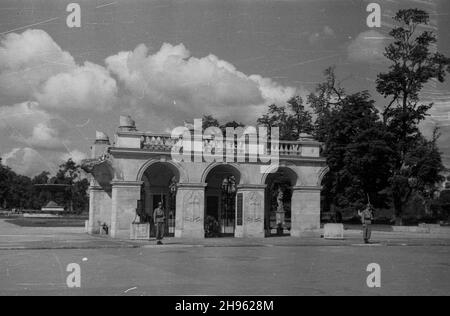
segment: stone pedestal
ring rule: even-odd
[[[133,222],[130,227],[131,232],[130,235],[130,239],[133,240],[149,240],[150,238],[150,224],[148,223],[137,223],[133,224]]]
[[[89,189],[89,196],[90,200],[89,205],[89,218],[87,230],[88,234],[99,234],[101,224],[105,223],[109,227],[111,223],[111,199],[110,192],[106,191],[102,187],[98,186],[93,186],[91,185]]]
[[[344,225],[342,224],[325,224],[324,227],[324,238],[326,239],[339,240],[343,240],[344,238]]]
[[[320,199],[321,187],[294,187],[293,190],[291,210],[291,236],[299,237],[306,235],[315,235],[320,228]]]
[[[176,198],[176,214],[175,233],[175,237],[192,238],[196,238],[201,239],[205,237],[204,226],[205,190],[206,184],[192,184],[180,183],[178,186]]]
[[[260,238],[265,238],[264,225],[264,207],[265,185],[243,185],[238,187],[236,213],[236,222],[235,237],[246,237],[251,238],[255,237]],[[242,194],[242,201],[239,197],[239,194]],[[242,215],[240,213],[242,207]],[[242,217],[241,225],[239,225]],[[242,202],[242,205],[238,204]]]
[[[114,238],[123,238],[130,239],[130,228],[133,221],[136,217],[137,202],[140,198],[142,182],[113,181],[112,184],[112,210],[110,236]]]

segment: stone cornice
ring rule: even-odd
[[[123,158],[130,158],[130,157],[138,159],[147,159],[151,157],[164,155],[169,156],[171,155],[171,152],[165,151],[156,151],[143,149],[133,148],[128,148],[111,147],[110,152],[113,157],[118,159]]]
[[[117,131],[116,135],[121,137],[134,138],[140,138],[145,135],[140,133],[132,131]]]
[[[114,187],[140,187],[143,183],[143,181],[122,181],[114,180],[116,181],[112,181],[111,184]]]
[[[237,184],[237,189],[240,190],[266,190],[264,189],[268,186],[267,185],[255,184],[239,184],[238,186]]]
[[[322,187],[320,186],[296,186],[291,188],[293,189],[291,190],[296,191],[321,191],[322,189]]]
[[[100,186],[97,185],[93,186],[92,185],[88,187],[89,191],[103,191],[104,189]]]
[[[190,188],[197,189],[202,189],[206,188],[207,184],[205,183],[178,183],[177,186],[178,189],[186,189]]]

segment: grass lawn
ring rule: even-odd
[[[71,218],[24,218],[20,217],[22,218],[7,219],[6,222],[14,224],[23,227],[85,227],[85,222],[88,218],[79,217]]]

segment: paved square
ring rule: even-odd
[[[450,295],[450,241],[444,238],[407,238],[396,236],[388,238],[375,232],[374,236],[379,242],[367,246],[362,244],[359,236],[350,237],[343,241],[330,242],[318,238],[307,240],[292,238],[280,238],[239,240],[235,239],[211,239],[195,244],[191,240],[167,239],[164,246],[154,246],[154,241],[137,243],[98,238],[83,234],[81,229],[40,228],[20,229],[0,221],[1,240],[0,247],[0,295]],[[370,289],[365,282],[370,273],[365,270],[370,263],[378,263],[381,268],[381,288]],[[66,282],[68,276],[67,267],[71,263],[78,263],[81,269],[81,288],[69,289]]]

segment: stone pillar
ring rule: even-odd
[[[204,227],[205,199],[205,190],[206,184],[200,183],[196,184],[188,183],[180,183],[178,185],[176,199],[176,214],[175,237],[192,238],[196,238],[201,239],[205,237]]]
[[[294,187],[291,204],[291,236],[299,237],[306,235],[316,235],[320,227],[320,199],[321,187]]]
[[[88,234],[100,234],[100,227],[98,222],[100,221],[100,208],[102,196],[102,188],[98,186],[92,186],[92,184],[89,188],[89,215]]]
[[[251,238],[256,237],[261,238],[265,237],[264,226],[265,191],[266,185],[239,185],[238,188],[236,202],[236,222],[235,237],[249,237]],[[242,208],[242,215],[240,213]],[[239,197],[240,193],[242,197]]]
[[[131,225],[136,216],[137,201],[140,199],[141,189],[142,182],[120,181],[112,181],[112,203],[111,226],[110,233],[111,237],[129,239],[130,237],[130,231]]]
[[[106,190],[100,186],[96,185],[91,185],[89,189],[89,215],[88,234],[100,234],[100,225],[104,223],[110,227],[111,221],[111,192]]]

